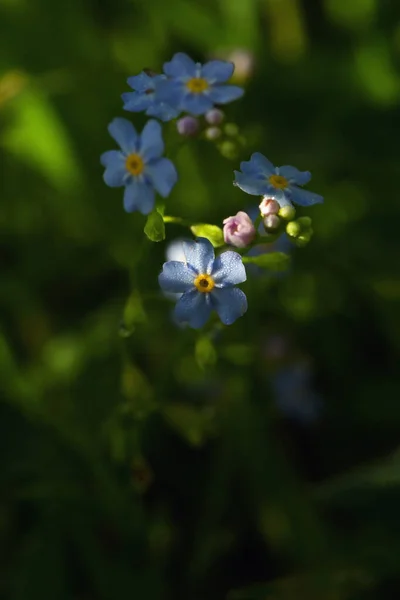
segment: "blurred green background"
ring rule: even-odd
[[[0,96],[1,282],[0,525],[1,555],[0,596],[13,600],[114,600],[118,598],[330,600],[399,598],[400,591],[400,441],[398,205],[400,102],[400,6],[379,0],[97,0],[58,2],[47,0],[0,0]],[[153,244],[143,237],[144,216],[123,213],[121,191],[104,186],[99,154],[115,146],[106,129],[114,116],[128,116],[140,129],[144,116],[123,114],[120,94],[128,89],[125,79],[147,67],[157,70],[178,50],[200,61],[235,53],[238,81],[246,87],[245,98],[227,107],[228,120],[238,124],[247,141],[240,156],[230,162],[207,142],[190,142],[175,158],[180,179],[167,204],[167,211],[189,219],[214,223],[250,205],[253,199],[232,186],[233,170],[254,151],[261,151],[276,164],[291,164],[314,173],[310,189],[325,196],[325,204],[306,211],[313,217],[315,236],[307,248],[294,250],[291,271],[283,277],[253,276],[243,287],[250,303],[247,315],[216,335],[176,328],[171,319],[172,304],[159,293],[157,281],[167,243]],[[167,241],[188,232],[167,224]],[[253,69],[239,68],[240,56],[254,60]]]

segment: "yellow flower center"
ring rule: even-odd
[[[210,292],[214,287],[215,285],[214,281],[212,277],[206,274],[199,274],[194,281],[194,284],[196,288],[199,292],[206,293]]]
[[[135,153],[128,155],[125,165],[126,165],[126,169],[133,175],[135,176],[139,175],[143,172],[144,168],[144,163],[140,155]]]
[[[287,187],[288,186],[288,182],[286,178],[280,175],[273,175],[269,177],[269,183],[274,187],[278,189],[283,189]]]
[[[194,93],[195,94],[199,94],[203,92],[208,89],[209,85],[207,81],[203,78],[197,77],[193,78],[192,78],[186,82],[186,86],[190,92]]]

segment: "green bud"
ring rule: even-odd
[[[205,136],[208,140],[213,141],[217,139],[221,136],[221,132],[222,133],[220,128],[215,126],[214,126],[207,128],[205,132]]]
[[[298,218],[297,221],[301,226],[303,230],[309,229],[312,224],[312,220],[311,218],[307,216],[305,216]]]
[[[287,224],[286,229],[286,233],[291,237],[297,238],[297,236],[299,236],[301,232],[301,228],[300,224],[296,221],[291,221]]]
[[[230,159],[236,159],[238,155],[238,148],[236,143],[232,141],[227,140],[223,142],[219,145],[220,154],[221,153],[225,158]]]
[[[239,127],[234,123],[226,123],[224,127],[224,132],[227,136],[231,137],[235,137],[238,135],[239,131]]]
[[[295,217],[296,213],[295,207],[288,205],[287,206],[281,207],[278,213],[279,216],[288,221],[292,221]]]
[[[296,238],[295,242],[298,247],[303,247],[308,244],[311,238],[311,234],[309,232],[305,232]]]

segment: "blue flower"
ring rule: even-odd
[[[166,80],[166,75],[156,75],[152,76],[143,71],[139,75],[130,77],[127,81],[130,87],[136,91],[123,93],[121,97],[124,102],[124,109],[131,112],[140,112],[145,111],[146,115],[158,118],[163,121],[168,121],[175,118],[179,115],[180,111],[163,102],[158,101],[156,91],[158,82]]]
[[[121,150],[113,150],[103,153],[100,160],[102,165],[106,167],[103,178],[106,184],[111,187],[118,187],[125,186],[124,199],[124,207],[127,212],[139,211],[143,214],[148,214],[154,208],[155,190],[164,198],[168,196],[177,180],[177,173],[174,165],[169,159],[162,157],[164,146],[161,131],[161,126],[156,120],[148,120],[140,136],[130,122],[122,118],[116,118],[110,123],[108,130],[110,134],[119,145]]]
[[[157,97],[162,101],[180,110],[196,115],[204,114],[216,104],[225,104],[241,97],[244,92],[242,87],[224,84],[232,76],[234,69],[234,64],[226,61],[214,60],[202,65],[193,61],[190,57],[183,53],[176,53],[170,62],[164,63],[164,71],[168,79],[157,84]]]
[[[250,161],[246,161],[241,163],[240,167],[243,172],[235,171],[235,180],[234,184],[247,193],[252,195],[269,196],[277,201],[281,207],[294,203],[303,206],[309,206],[323,202],[323,197],[319,195],[297,187],[309,182],[311,178],[311,173],[307,171],[302,172],[291,166],[287,166],[276,167],[265,157],[259,152],[252,154]]]
[[[159,276],[159,283],[163,291],[182,294],[175,307],[175,317],[178,322],[188,322],[191,327],[200,328],[206,323],[212,310],[215,309],[224,324],[230,325],[247,311],[247,300],[245,294],[239,289],[233,286],[246,281],[246,272],[241,257],[238,253],[231,251],[224,252],[215,258],[213,246],[206,238],[197,238],[199,240],[183,242],[185,262],[171,261],[164,263],[162,272]]]

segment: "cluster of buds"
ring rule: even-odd
[[[310,217],[305,216],[289,222],[286,227],[286,232],[288,235],[294,242],[297,246],[302,247],[308,244],[313,234],[312,221]]]
[[[187,115],[177,120],[176,125],[177,130],[180,135],[187,138],[200,137],[217,144],[217,148],[224,157],[230,159],[235,159],[244,143],[244,139],[240,134],[239,127],[234,123],[224,123],[225,117],[225,113],[220,109],[214,107],[204,114],[204,120],[198,117]]]
[[[310,240],[313,234],[311,217],[306,216],[295,219],[296,215],[296,209],[291,205],[280,206],[279,202],[273,198],[268,196],[264,196],[259,206],[259,215],[266,233],[274,236],[274,239],[285,232],[289,237],[297,246],[302,247],[306,245]],[[257,223],[254,223],[246,212],[240,211],[235,215],[227,218],[222,222],[224,226],[223,231],[225,243],[240,248],[245,248],[257,241]]]

